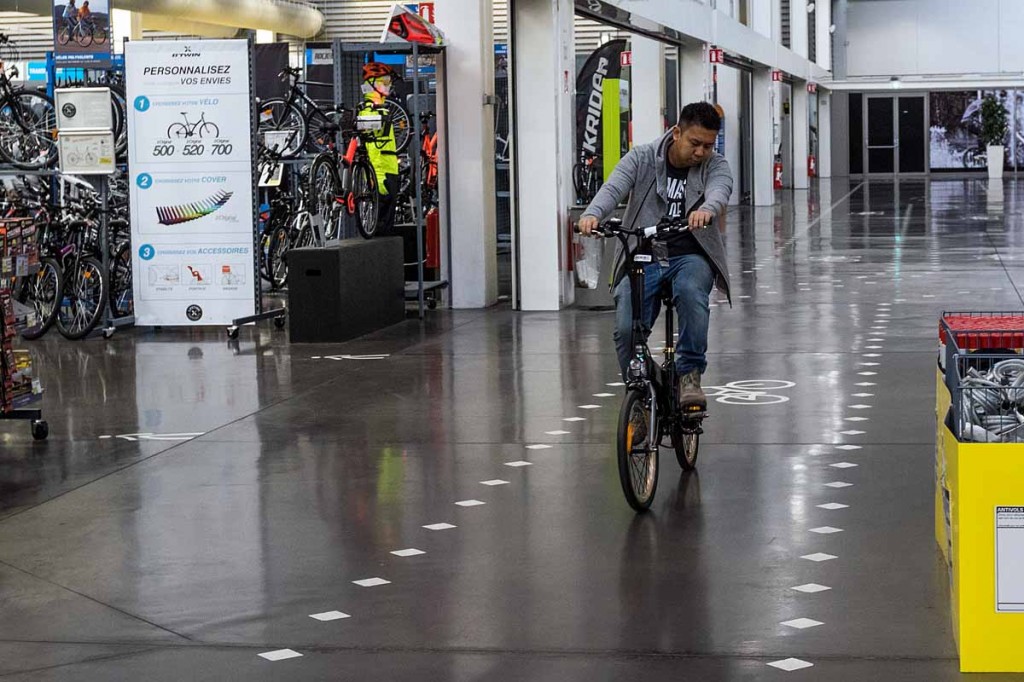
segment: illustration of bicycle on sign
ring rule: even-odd
[[[211,138],[217,138],[221,135],[219,128],[215,123],[207,121],[203,112],[199,120],[192,123],[189,122],[187,112],[182,112],[183,122],[176,122],[170,125],[167,131],[167,138],[172,140],[198,138],[202,139]]]
[[[796,384],[792,382],[780,380],[744,380],[731,382],[722,386],[704,386],[707,398],[714,398],[718,403],[732,405],[766,405],[783,403],[791,400],[788,396],[772,393],[772,391],[779,391],[793,388]]]

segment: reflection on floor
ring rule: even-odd
[[[947,604],[947,579],[932,537],[933,390],[937,318],[942,309],[1020,309],[1024,271],[1024,184],[1011,182],[998,194],[980,180],[861,184],[837,181],[771,208],[734,211],[727,227],[736,302],[731,308],[716,296],[707,384],[717,387],[696,476],[682,476],[668,454],[652,514],[636,517],[621,498],[612,445],[619,399],[609,311],[517,314],[508,310],[434,314],[424,326],[414,322],[341,346],[288,346],[284,332],[247,328],[233,345],[219,331],[138,331],[72,345],[51,336],[34,346],[46,387],[51,441],[33,445],[23,424],[0,430],[0,674],[15,680],[683,680],[959,680]]]

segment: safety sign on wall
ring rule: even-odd
[[[129,156],[135,314],[138,325],[222,325],[257,312],[258,281],[255,263],[253,144],[251,104],[250,45],[242,39],[190,41],[129,42],[126,46],[126,82],[129,107]]]

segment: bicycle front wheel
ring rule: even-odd
[[[63,298],[56,321],[59,332],[68,340],[79,340],[91,333],[101,319],[107,299],[107,280],[100,261],[92,256],[81,259],[77,267],[66,274],[67,279]]]
[[[270,239],[267,258],[267,268],[272,287],[276,289],[282,289],[287,283],[288,273],[287,254],[291,246],[289,231],[286,227],[281,226],[274,231]]]
[[[220,131],[218,126],[214,123],[206,122],[198,129],[198,134],[201,139],[214,139],[220,137]]]
[[[56,161],[57,154],[56,141],[56,114],[52,101],[41,93],[22,91],[5,100],[0,108],[0,155],[11,164],[26,170],[37,170],[48,167]]]
[[[309,172],[309,212],[320,217],[326,230],[330,231],[331,227],[337,218],[339,206],[337,199],[340,195],[342,190],[336,169],[335,157],[329,153],[325,153],[316,157],[311,164]]]
[[[371,239],[375,235],[377,228],[379,201],[376,174],[372,167],[363,160],[355,164],[353,168],[353,194],[356,210],[356,217],[357,227],[361,235],[366,239]]]
[[[129,243],[125,243],[118,248],[110,264],[109,286],[110,292],[110,305],[112,313],[115,317],[127,317],[134,314],[132,271],[132,256]]]
[[[75,33],[75,41],[82,47],[87,47],[91,45],[94,37],[92,31],[86,27],[80,26]]]
[[[100,27],[93,28],[93,36],[95,43],[100,45],[105,44],[108,38],[107,32],[104,28]]]
[[[658,481],[659,437],[656,422],[656,412],[652,420],[652,410],[656,410],[649,396],[644,391],[632,390],[627,393],[620,412],[617,438],[618,466],[621,485],[628,504],[636,511],[643,512],[649,509],[654,497]],[[651,421],[655,422],[655,433],[651,432]]]
[[[54,324],[58,313],[61,294],[63,287],[63,278],[60,266],[56,260],[51,258],[43,258],[40,263],[40,269],[30,280],[28,292],[29,299],[27,303],[33,308],[36,322],[22,332],[21,336],[28,340],[35,340],[42,337]]]

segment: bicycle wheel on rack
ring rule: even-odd
[[[324,153],[315,158],[310,166],[308,178],[309,186],[308,196],[310,213],[319,216],[326,230],[330,232],[330,228],[337,219],[338,209],[338,198],[341,193],[341,188],[335,165],[336,161],[333,155],[329,153]]]
[[[289,158],[296,156],[304,149],[309,132],[308,123],[297,104],[280,98],[273,98],[262,101],[259,105],[258,130],[261,135],[267,132],[279,131],[292,133],[291,141],[286,148],[278,150],[282,157]]]
[[[267,262],[267,267],[270,281],[273,288],[278,289],[283,288],[287,283],[288,271],[287,254],[291,247],[291,240],[289,230],[286,226],[279,226],[271,235],[268,249]]]
[[[624,399],[619,418],[617,444],[618,466],[621,485],[628,504],[638,512],[646,511],[653,501],[658,481],[659,433],[651,433],[652,410],[651,399],[646,393],[638,390],[630,390]]]
[[[134,309],[132,275],[132,255],[129,243],[123,243],[115,252],[110,264],[109,282],[110,298],[110,307],[113,315],[117,318],[130,316],[134,314]]]
[[[60,304],[56,324],[61,335],[70,340],[79,340],[91,333],[101,319],[107,299],[107,279],[99,260],[92,256],[83,258],[75,269],[65,274],[64,297]]]
[[[355,207],[357,227],[361,235],[366,239],[372,239],[376,232],[379,209],[379,199],[376,174],[370,164],[364,161],[357,161],[354,165],[352,171],[352,189]]]
[[[120,125],[115,131],[115,151],[117,156],[123,156],[127,151],[128,142],[127,129],[127,105],[126,96],[123,87],[116,85],[111,85],[112,104],[120,113],[118,120]]]
[[[412,134],[412,126],[409,115],[405,109],[398,102],[389,99],[384,101],[383,106],[389,111],[389,116],[394,133],[397,151],[399,153],[403,152],[409,145]]]
[[[335,143],[338,131],[338,123],[339,115],[334,112],[324,115],[314,111],[307,123],[307,143],[313,152],[320,153],[327,151]]]
[[[60,298],[63,287],[63,275],[59,264],[54,258],[43,258],[40,263],[40,269],[32,278],[29,286],[27,303],[33,307],[37,323],[21,332],[21,336],[28,340],[35,340],[45,335],[54,324],[58,314]]]
[[[51,99],[42,93],[26,91],[20,91],[0,103],[0,156],[9,163],[23,170],[39,170],[53,165],[56,161],[57,152],[56,141],[56,113]]]

